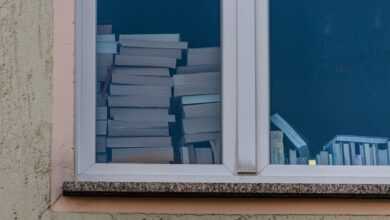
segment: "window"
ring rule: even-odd
[[[385,98],[387,62],[385,10],[388,4],[384,1],[377,2],[344,0],[336,3],[299,0],[287,2],[280,0],[211,0],[161,1],[157,0],[113,1],[86,0],[77,2],[76,84],[77,98],[76,131],[77,171],[79,180],[159,181],[224,182],[316,182],[355,183],[359,181],[370,183],[386,182],[389,176],[390,152],[387,131],[388,119]],[[349,6],[354,3],[353,11]]]

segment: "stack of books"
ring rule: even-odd
[[[222,161],[221,156],[222,152],[221,147],[221,52],[220,48],[212,47],[214,48],[203,48],[189,49],[187,55],[187,65],[178,67],[176,73],[173,77],[174,95],[176,103],[175,110],[182,133],[178,142],[181,162],[185,164],[218,164]]]
[[[108,79],[111,66],[113,65],[114,59],[114,55],[117,54],[117,43],[115,38],[115,34],[112,34],[112,29],[111,25],[104,25],[102,26],[98,25],[97,28],[96,61],[96,163],[104,163],[108,161],[108,153],[106,147],[107,135],[108,115],[107,96],[106,83]]]
[[[170,73],[176,68],[177,60],[181,59],[182,55],[182,50],[187,48],[187,43],[180,41],[180,34],[150,34],[148,35],[119,35],[119,42],[120,45],[119,52],[115,57],[115,64],[110,71],[108,106],[109,116],[107,136],[107,147],[111,153],[111,162],[118,163],[172,163],[174,160],[174,151],[170,128],[175,121],[175,115],[171,114],[170,109],[170,105],[172,94],[173,79]]]
[[[317,157],[319,164],[326,165],[343,165],[347,166],[352,165],[364,165],[368,166],[381,165],[390,165],[390,145],[389,138],[383,137],[369,137],[349,135],[338,135],[326,144],[321,152]]]

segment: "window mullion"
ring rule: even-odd
[[[238,90],[237,113],[237,134],[238,138],[237,143],[237,173],[257,173],[256,125],[256,75],[256,64],[255,33],[255,22],[256,17],[255,10],[255,0],[246,0],[244,1],[237,1],[237,19],[238,23],[237,28],[237,32],[238,36],[237,41],[237,60]]]

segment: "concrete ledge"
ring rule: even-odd
[[[63,194],[66,196],[153,196],[188,197],[316,197],[339,198],[383,198],[390,199],[390,185],[368,184],[281,184],[259,183],[162,183],[140,182],[81,182],[76,181],[72,182],[65,182],[63,185]]]

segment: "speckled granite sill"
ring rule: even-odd
[[[66,196],[148,196],[207,197],[308,197],[349,198],[385,198],[390,199],[390,185],[364,184],[359,185],[345,184],[281,184],[259,183],[167,183],[151,183],[129,182],[76,182],[65,182],[63,185],[63,194]]]

